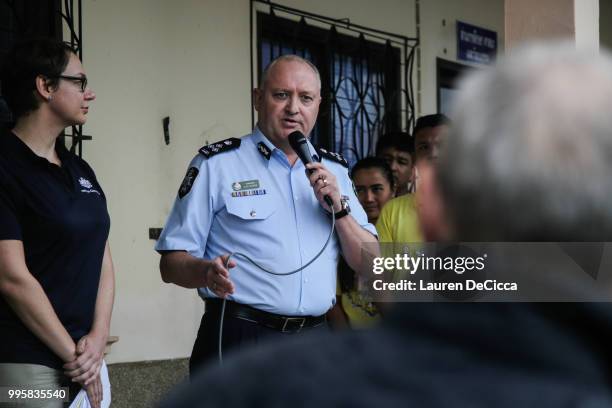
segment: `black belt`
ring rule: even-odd
[[[318,326],[322,324],[326,321],[325,315],[317,316],[285,316],[267,312],[228,300],[226,303],[225,314],[236,318],[254,322],[269,328],[277,330],[284,333],[297,333],[303,328],[310,328]],[[210,298],[205,300],[206,306],[205,313],[211,312],[216,314],[220,314],[223,300]]]

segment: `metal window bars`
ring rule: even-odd
[[[82,4],[81,0],[65,0],[59,6],[58,12],[61,17],[63,33],[68,32],[69,38],[63,42],[70,44],[77,54],[82,62],[83,60],[83,48],[82,25]],[[82,142],[85,140],[92,140],[92,136],[84,135],[83,130],[83,125],[70,126],[70,129],[65,131],[63,136],[71,139],[70,151],[82,158]]]
[[[82,33],[82,4],[80,0],[0,0],[0,55],[4,54],[14,42],[27,37],[48,37],[63,39],[65,33],[68,38],[64,41],[74,49],[81,60],[83,60]],[[61,137],[62,142],[66,136],[72,140],[69,147],[72,152],[82,156],[82,140],[92,140],[92,136],[83,135],[83,125],[78,125],[65,130]],[[0,121],[10,123],[12,119],[3,100],[0,100]]]
[[[298,54],[314,62],[319,68],[322,78],[323,101],[320,109],[319,122],[311,136],[314,142],[341,153],[352,163],[361,158],[373,154],[377,137],[388,131],[411,131],[415,123],[414,92],[412,76],[418,39],[374,29],[351,23],[349,19],[334,19],[263,0],[251,0],[251,85],[255,87],[255,78],[273,58],[286,53]],[[252,125],[255,120],[253,110]]]

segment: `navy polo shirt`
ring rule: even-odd
[[[92,325],[104,251],[110,225],[105,196],[92,170],[87,163],[70,152],[60,142],[56,143],[56,151],[62,163],[60,167],[37,155],[12,132],[1,132],[0,137],[0,240],[19,240],[23,242],[26,263],[31,273],[40,283],[60,320],[71,336],[76,341],[89,332]],[[23,363],[40,364],[59,369],[63,363],[57,356],[26,328],[4,298],[0,295],[0,363]]]

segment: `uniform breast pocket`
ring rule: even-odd
[[[226,209],[229,215],[245,221],[261,221],[266,220],[272,216],[276,210],[276,206],[270,198],[266,196],[257,196],[255,197],[234,197],[226,202]]]
[[[278,217],[281,212],[277,202],[265,196],[260,197],[233,197],[226,201],[224,214],[217,218],[219,230],[231,237],[233,249],[237,251],[252,257],[257,261],[268,268],[272,267],[274,259],[279,256],[279,251],[283,248],[282,235],[283,224]],[[213,227],[211,234],[215,232]]]

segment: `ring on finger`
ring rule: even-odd
[[[322,178],[322,180],[325,186],[327,186],[328,182],[326,178]]]

